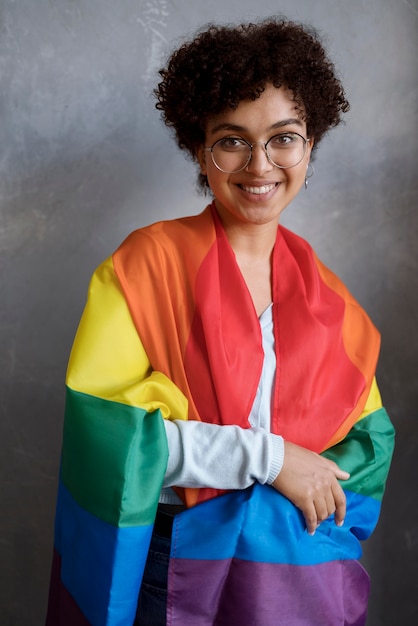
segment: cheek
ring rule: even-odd
[[[300,164],[295,167],[288,170],[289,174],[289,176],[292,180],[297,181],[304,180],[306,176],[307,169],[309,161],[304,159]]]
[[[307,161],[304,160],[303,162],[294,168],[287,170],[287,183],[289,190],[291,189],[293,193],[298,193],[299,190],[304,186],[307,173]]]

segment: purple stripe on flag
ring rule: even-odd
[[[233,559],[218,560],[171,559],[170,564],[167,616],[167,626],[230,626],[235,623],[244,626],[276,626],[280,624],[288,626],[322,626],[342,624],[346,626],[365,626],[370,577],[356,560],[335,561],[306,566],[266,563],[257,563]]]
[[[51,577],[49,601],[48,606],[48,611],[46,621],[46,626],[91,626],[72,597],[63,584],[61,580],[61,558],[57,551],[54,549]]]

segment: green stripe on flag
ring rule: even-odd
[[[155,512],[168,458],[168,449],[163,420],[159,410],[149,413],[142,409],[77,392],[67,388],[67,397],[64,428],[62,460],[62,480],[80,506],[99,518],[115,526],[147,525],[154,521]]]
[[[340,482],[343,488],[360,494],[369,496],[378,500],[382,499],[394,445],[394,429],[384,408],[380,408],[359,421],[354,426],[342,442],[323,452],[322,455],[336,462],[340,468],[350,473],[350,479]]]

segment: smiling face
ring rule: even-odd
[[[220,171],[213,162],[210,151],[204,149],[213,145],[217,140],[228,137],[245,139],[248,143],[265,142],[279,133],[292,132],[298,133],[306,138],[306,125],[297,109],[289,91],[284,87],[276,88],[269,84],[259,98],[253,101],[242,101],[235,110],[228,109],[220,114],[209,118],[206,128],[206,144],[199,149],[198,156],[202,173],[207,176],[210,187],[214,196],[217,209],[225,225],[254,224],[271,224],[276,227],[281,213],[297,194],[304,183],[311,152],[313,141],[308,142],[304,156],[296,166],[286,169],[279,169],[268,160],[263,144],[253,145],[252,157],[247,166],[240,171],[232,174]]]

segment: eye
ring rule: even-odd
[[[215,146],[222,150],[226,152],[237,152],[248,149],[248,144],[242,139],[238,137],[226,137],[219,140],[215,143]]]
[[[297,133],[282,133],[275,136],[270,139],[269,144],[272,148],[284,148],[291,147],[300,142],[301,138]]]

